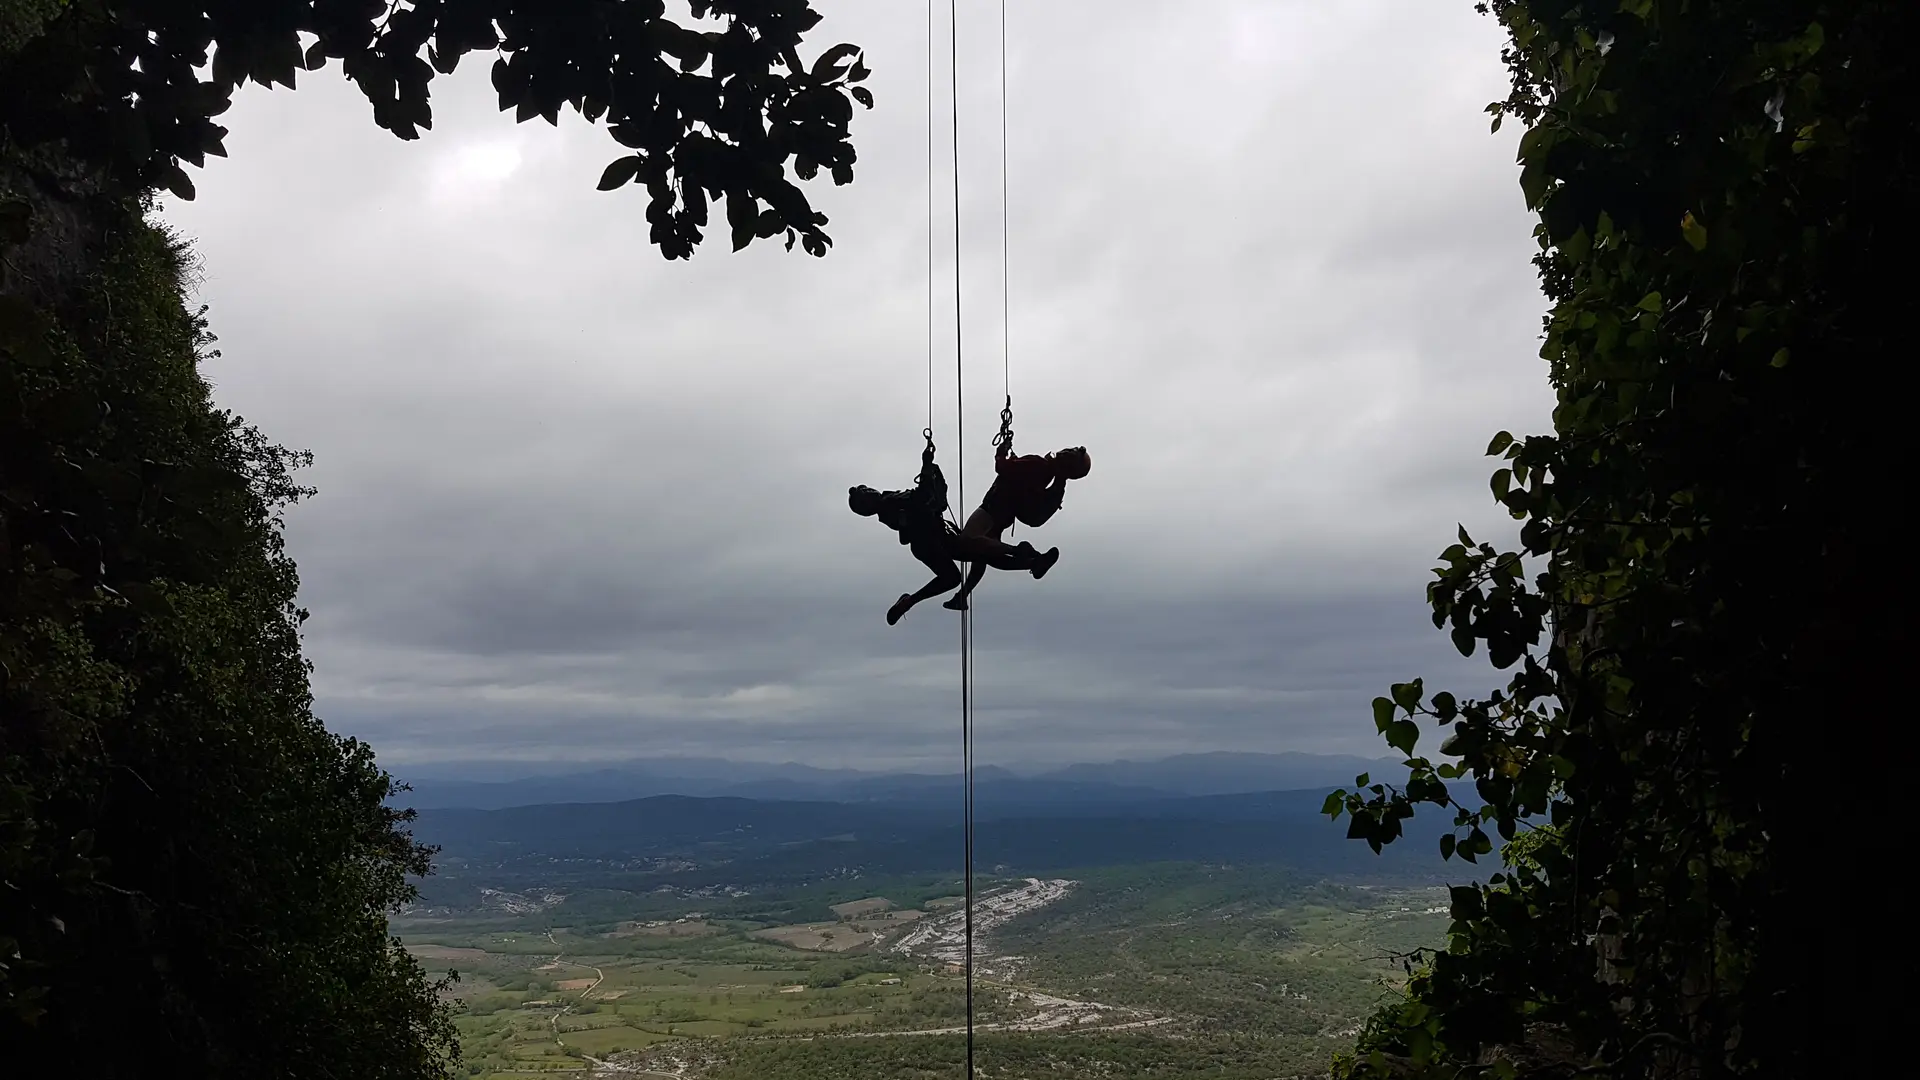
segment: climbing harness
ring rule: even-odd
[[[960,631],[963,781],[964,915],[964,969],[966,1009],[966,1077],[975,1077],[974,867],[975,863],[975,802],[973,609],[971,603],[961,611]],[[960,508],[965,511],[965,401],[960,182],[959,178],[957,0],[948,0],[950,121],[952,133],[953,294],[956,403],[954,444],[957,454],[955,491]],[[999,42],[1001,169],[1001,275],[1003,319],[1003,388],[1005,400],[993,446],[1011,451],[1013,436],[1010,385],[1010,288],[1008,283],[1006,6],[1004,0],[999,3]],[[928,275],[928,414],[923,434],[929,454],[934,447],[935,317],[935,257],[932,238],[935,171],[934,134],[934,0],[926,0],[927,65]],[[957,527],[963,520],[949,508]]]

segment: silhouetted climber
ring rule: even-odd
[[[1008,414],[1003,413],[1002,434],[996,440],[996,477],[977,508],[968,518],[960,538],[967,543],[1000,543],[1001,534],[1016,521],[1034,528],[1043,525],[1061,508],[1066,482],[1085,478],[1090,473],[1091,459],[1085,447],[1070,447],[1049,455],[1014,455]],[[971,592],[984,576],[986,565],[976,563],[971,569],[963,588],[942,606],[955,610],[964,610]],[[1031,571],[1036,579],[1042,577],[1059,558],[1058,548],[1053,548],[1040,555]]]
[[[1031,544],[1008,545],[993,537],[960,535],[943,516],[947,506],[947,486],[939,466],[934,462],[935,448],[929,435],[914,489],[882,492],[863,485],[849,488],[849,507],[858,515],[876,518],[899,533],[901,543],[908,546],[915,557],[934,572],[934,578],[917,592],[902,594],[887,613],[888,625],[893,625],[917,603],[955,588],[964,582],[956,561],[972,561],[982,574],[987,564],[1003,570],[1029,570],[1038,579],[1051,565],[1051,558],[1037,553]]]

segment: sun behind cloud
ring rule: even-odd
[[[435,210],[470,210],[493,200],[525,163],[525,154],[518,136],[469,141],[451,148],[438,159],[428,173],[428,201]]]

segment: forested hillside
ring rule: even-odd
[[[432,125],[426,85],[471,49],[500,53],[500,96],[523,120],[571,108],[590,121],[606,120],[626,149],[601,186],[641,179],[652,191],[660,251],[683,258],[700,239],[709,197],[726,203],[735,246],[783,234],[818,255],[830,241],[785,168],[850,180],[848,77],[857,51],[848,45],[811,70],[799,62],[799,36],[820,20],[802,4],[734,17],[732,34],[687,30],[629,3],[583,36],[565,11],[514,12],[485,2],[206,4],[185,0],[0,0],[0,881],[0,1059],[24,1073],[97,1075],[443,1077],[456,1065],[451,1025],[428,977],[388,934],[387,918],[429,866],[367,745],[330,734],[312,711],[294,564],[282,544],[280,511],[303,494],[296,472],[306,458],[214,406],[199,368],[215,341],[206,315],[186,300],[195,269],[189,241],[153,224],[154,193],[193,197],[188,168],[225,152],[217,117],[244,83],[294,85],[296,72],[343,69],[369,99],[376,124],[406,139]],[[610,108],[613,82],[682,88],[678,105],[635,93],[636,109]],[[770,138],[762,120],[772,104],[795,126]],[[710,116],[726,86],[744,111]],[[653,62],[615,70],[616,54]]]
[[[1766,3],[1654,0],[1574,6],[1498,0],[1487,6],[1508,30],[1512,94],[1489,111],[1520,125],[1521,190],[1538,216],[1539,272],[1549,300],[1542,353],[1559,400],[1551,434],[1493,437],[1493,494],[1522,524],[1519,549],[1504,552],[1460,532],[1428,589],[1434,626],[1514,675],[1504,691],[1470,701],[1409,681],[1374,703],[1385,741],[1410,756],[1411,777],[1329,802],[1371,844],[1392,842],[1415,804],[1450,805],[1444,781],[1471,776],[1486,807],[1460,813],[1442,855],[1479,859],[1505,840],[1503,873],[1486,886],[1455,889],[1450,947],[1426,958],[1406,1003],[1382,1013],[1340,1075],[1453,1077],[1488,1067],[1497,1075],[1716,1076],[1843,1075],[1845,1056],[1870,1043],[1847,989],[1868,983],[1857,921],[1833,915],[1835,867],[1852,867],[1863,820],[1848,786],[1856,723],[1871,740],[1885,673],[1909,665],[1913,590],[1901,539],[1873,509],[1887,497],[1878,463],[1905,458],[1908,287],[1901,273],[1914,235],[1916,114],[1907,101],[1920,8],[1908,2]],[[1436,733],[1438,754],[1412,756]]]

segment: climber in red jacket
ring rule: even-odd
[[[899,534],[899,544],[908,545],[913,556],[935,573],[933,579],[915,593],[903,593],[887,612],[887,624],[894,625],[917,603],[962,584],[962,575],[955,561],[967,560],[982,573],[989,564],[1003,570],[1028,570],[1038,579],[1058,554],[1041,555],[1028,543],[1010,546],[983,535],[966,536],[956,531],[943,517],[947,504],[947,484],[935,460],[935,447],[929,434],[914,489],[884,492],[862,485],[849,489],[849,509],[861,516],[875,518]]]
[[[996,445],[996,478],[960,533],[961,540],[1000,542],[1003,532],[1017,521],[1030,527],[1041,526],[1060,510],[1067,481],[1083,479],[1090,473],[1092,459],[1084,447],[1070,447],[1049,455],[1013,455],[1010,431]],[[965,610],[971,592],[985,576],[987,562],[973,561],[965,585],[942,606],[956,610]],[[1040,554],[1029,571],[1035,579],[1042,578],[1059,558],[1058,547]]]

